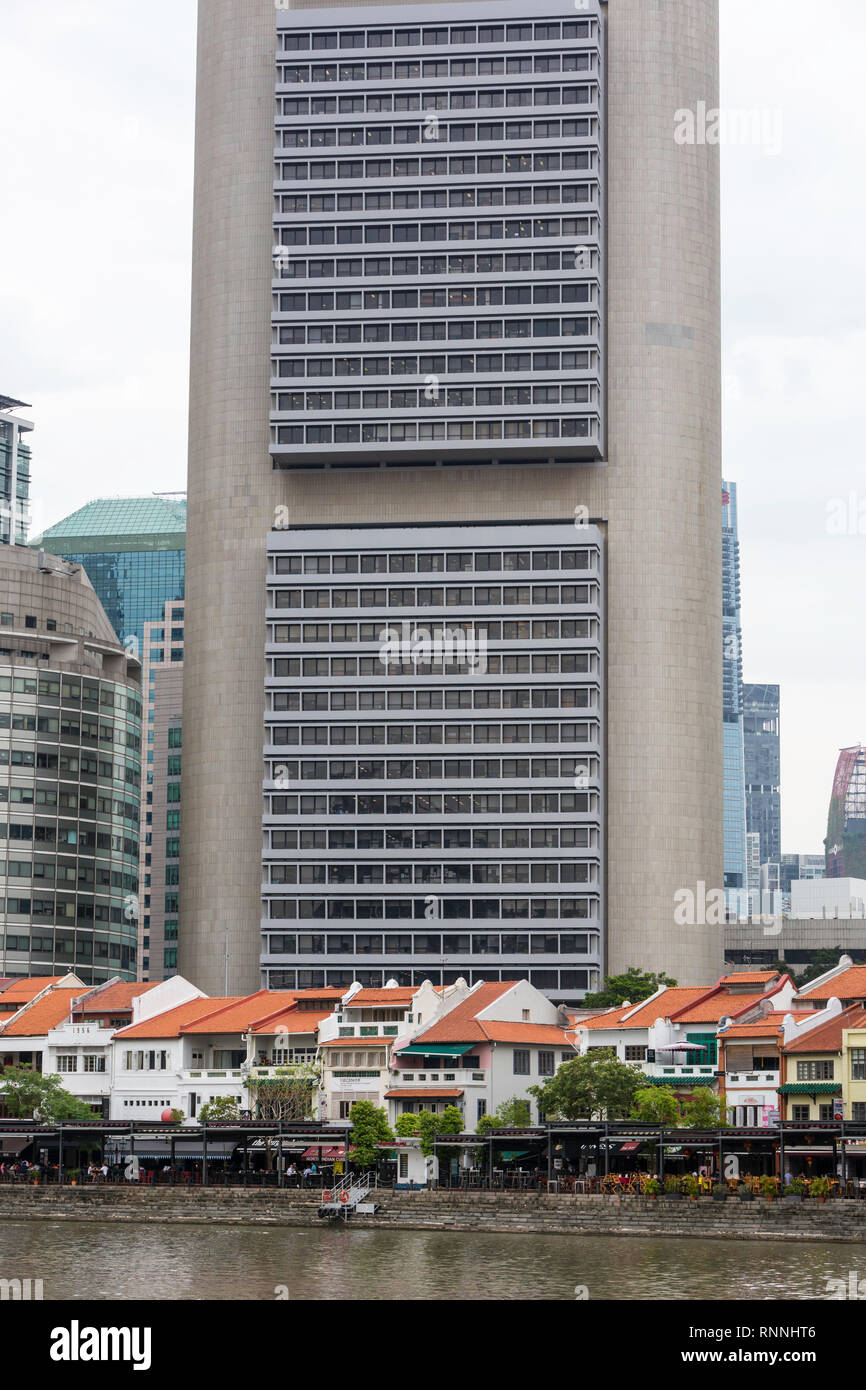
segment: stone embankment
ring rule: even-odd
[[[734,1197],[721,1202],[705,1196],[695,1201],[685,1199],[446,1191],[396,1192],[385,1189],[371,1195],[380,1205],[375,1216],[353,1215],[349,1225],[388,1229],[674,1237],[839,1241],[866,1240],[866,1201],[842,1200],[790,1202],[784,1200],[743,1202]],[[231,1188],[56,1187],[21,1184],[0,1187],[0,1219],[239,1224],[307,1227],[327,1224],[318,1218],[319,1192]]]

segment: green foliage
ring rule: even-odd
[[[176,1107],[171,1107],[171,1118],[170,1123],[177,1125],[183,1124],[186,1118],[185,1113],[183,1110]]]
[[[421,1137],[421,1150],[426,1158],[434,1153],[433,1142],[444,1135],[461,1133],[463,1128],[463,1119],[461,1111],[455,1106],[446,1106],[441,1114],[435,1114],[429,1111],[422,1111],[414,1117],[417,1123],[416,1131]],[[444,1162],[450,1158],[452,1151],[439,1148],[436,1152]]]
[[[272,1121],[301,1120],[311,1119],[313,1110],[314,1080],[309,1077],[299,1077],[293,1069],[276,1067],[268,1078],[259,1078],[249,1074],[247,1086],[259,1119]]]
[[[625,974],[617,976],[606,976],[604,989],[595,993],[590,993],[585,996],[583,1003],[587,1008],[612,1008],[628,1002],[635,1004],[649,997],[657,991],[660,986],[675,987],[678,982],[662,973],[641,972],[637,967],[630,967]]]
[[[658,1179],[651,1177],[645,1180],[642,1189],[643,1194],[649,1196],[657,1196],[660,1191],[660,1184]]]
[[[698,1129],[716,1129],[728,1127],[727,1108],[724,1097],[716,1095],[707,1087],[695,1091],[694,1097],[683,1105],[682,1127]]]
[[[561,1065],[553,1078],[542,1086],[529,1087],[529,1092],[536,1098],[540,1112],[547,1118],[555,1120],[571,1120],[581,1118],[615,1119],[628,1116],[634,1103],[635,1095],[643,1076],[639,1067],[619,1061],[611,1049],[601,1048],[590,1052]]]
[[[664,1086],[658,1087],[648,1086],[635,1091],[632,1117],[645,1121],[674,1126],[680,1122],[680,1108],[679,1101],[675,1093],[670,1087]]]
[[[398,1116],[395,1125],[395,1131],[398,1137],[408,1137],[413,1136],[419,1133],[419,1120],[417,1115],[409,1113],[405,1113]]]
[[[476,1126],[476,1131],[484,1135],[492,1130],[510,1128],[525,1128],[531,1125],[531,1112],[530,1103],[527,1099],[515,1096],[501,1103],[495,1112],[486,1114],[479,1120]]]
[[[240,1119],[240,1111],[237,1101],[232,1097],[225,1096],[213,1099],[202,1106],[198,1114],[198,1121],[202,1124],[228,1124],[236,1122]]]
[[[51,1123],[66,1122],[95,1122],[97,1118],[89,1105],[75,1097],[62,1087],[60,1075],[43,1075],[29,1068],[6,1067],[2,1074],[3,1098],[8,1114],[14,1118],[32,1118]]]
[[[664,1180],[664,1191],[668,1194],[679,1194],[681,1190],[681,1181],[676,1175],[667,1175]]]
[[[829,1180],[823,1176],[816,1176],[810,1180],[809,1187],[809,1195],[816,1198],[826,1198],[830,1193],[831,1189]]]
[[[800,972],[793,977],[797,986],[801,987],[838,965],[840,958],[844,953],[843,948],[838,946],[834,949],[824,949],[816,952],[811,962]],[[783,970],[790,974],[790,966],[783,964]]]
[[[692,1197],[697,1196],[700,1190],[698,1181],[692,1174],[686,1174],[681,1181],[681,1187],[683,1194]]]
[[[380,1159],[378,1144],[393,1140],[394,1135],[388,1124],[386,1111],[367,1101],[357,1101],[352,1107],[350,1116],[352,1123],[349,1141],[355,1152],[352,1156],[352,1161],[362,1167],[371,1167]]]

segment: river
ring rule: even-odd
[[[829,1279],[866,1278],[866,1256],[862,1243],[710,1240],[644,1237],[570,1236],[370,1230],[325,1227],[293,1228],[198,1225],[88,1223],[44,1220],[3,1223],[0,1229],[0,1278],[42,1279],[45,1300],[213,1300],[499,1300],[654,1300],[711,1299],[734,1300],[826,1300]]]

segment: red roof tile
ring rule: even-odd
[[[75,1010],[76,1015],[98,1014],[131,1011],[133,1000],[157,987],[160,982],[156,981],[148,983],[119,982],[84,1000],[80,1007]]]
[[[149,1038],[168,1038],[179,1037],[184,1025],[193,1022],[208,1013],[212,1013],[240,1001],[240,998],[197,998],[151,1018],[135,1023],[117,1031],[114,1036],[118,1039]]]
[[[214,1007],[209,1014],[201,1015],[181,1026],[182,1034],[219,1034],[240,1033],[248,1031],[252,1024],[286,1006],[293,1004],[295,1000],[294,992],[284,992],[263,990],[233,1001],[213,1001]]]
[[[718,1035],[721,1040],[727,1040],[739,1037],[773,1037],[778,1034],[781,1029],[783,1021],[786,1016],[787,1011],[770,1013],[758,1020],[747,1022],[735,1022]]]
[[[307,1009],[301,1010],[296,1007],[290,1007],[256,1022],[248,1031],[256,1035],[273,1035],[281,1031],[290,1035],[301,1034],[317,1034],[319,1023],[332,1015],[332,1009],[315,1010]]]
[[[556,1025],[539,1024],[528,1022],[512,1022],[481,1019],[478,1023],[489,1041],[508,1043],[546,1045],[557,1047],[572,1046],[571,1040],[567,1035],[564,1029]]]
[[[841,999],[866,999],[866,966],[852,966],[831,979],[814,987],[806,984],[799,992],[802,997],[809,1000],[826,1000],[833,997]]]
[[[430,1088],[417,1088],[406,1087],[389,1090],[385,1094],[386,1099],[437,1099],[458,1098],[464,1095],[464,1091],[460,1089]]]
[[[410,1003],[417,992],[417,988],[411,987],[396,987],[398,988],[361,989],[347,1003],[347,1008],[381,1005],[392,1005],[396,1007]]]
[[[24,1003],[32,999],[50,985],[56,985],[65,976],[55,976],[20,979],[16,979],[1,995],[3,1003],[14,1002]],[[79,994],[84,993],[87,987],[83,986],[78,990]]]
[[[43,998],[37,1000],[15,1015],[11,1015],[9,1021],[2,1026],[2,1036],[42,1036],[66,1020],[69,1015],[73,999],[82,994],[81,986],[71,988],[54,988]]]
[[[762,993],[734,995],[719,991],[708,998],[698,1001],[693,1005],[687,1005],[676,1013],[675,1018],[677,1023],[717,1023],[723,1016],[734,1016],[757,1004],[764,997]]]
[[[487,1038],[475,1016],[514,987],[515,981],[505,982],[484,982],[466,998],[440,1020],[414,1038],[412,1042],[460,1042],[483,1041]]]
[[[723,977],[720,983],[725,984],[750,984],[767,983],[776,978],[779,972],[774,970],[766,971],[751,971],[735,972]]]
[[[847,1028],[859,1028],[866,1025],[866,1011],[860,1003],[849,1006],[838,1015],[792,1039],[784,1048],[785,1053],[806,1053],[826,1051],[841,1052],[842,1046],[842,1031]]]

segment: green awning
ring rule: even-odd
[[[399,1049],[400,1056],[411,1055],[454,1057],[459,1057],[470,1051],[474,1045],[470,1044],[414,1044]]]
[[[785,1095],[841,1095],[842,1091],[841,1084],[830,1081],[808,1081],[804,1082],[791,1082],[778,1086],[779,1093]]]

